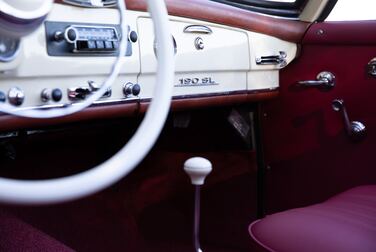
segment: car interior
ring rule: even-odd
[[[0,251],[25,251],[236,252],[376,252],[376,170],[375,166],[376,128],[376,106],[372,105],[376,91],[376,25],[376,2],[366,0],[34,0],[0,0]]]

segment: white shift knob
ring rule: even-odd
[[[203,185],[206,177],[212,170],[212,165],[210,161],[204,158],[199,157],[195,157],[187,160],[184,164],[184,168],[185,172],[189,175],[191,179],[191,183],[194,185]]]

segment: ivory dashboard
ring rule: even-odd
[[[118,24],[118,13],[116,9],[108,8],[95,9],[59,4],[55,4],[46,21],[38,30],[12,46],[8,46],[5,40],[0,40],[0,101],[8,103],[20,109],[57,107],[79,102],[98,89],[110,71],[118,50],[118,44],[121,37],[128,38],[129,42],[126,54],[123,58],[124,63],[120,74],[112,87],[96,104],[105,105],[116,103],[134,103],[151,99],[153,95],[157,65],[158,46],[155,41],[152,21],[147,12],[127,10],[126,16],[129,29],[128,34],[121,34]],[[287,65],[295,58],[297,50],[296,44],[267,35],[229,26],[170,15],[171,28],[175,47],[176,71],[174,86],[174,99],[219,96],[255,92],[264,92],[279,89],[279,70]]]

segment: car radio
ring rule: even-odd
[[[45,24],[48,55],[53,56],[116,56],[118,51],[119,43],[122,35],[119,25],[84,24],[60,22],[53,22],[47,21]],[[128,26],[128,40],[132,42],[136,42],[138,38],[136,31],[130,31]],[[132,56],[132,46],[130,42],[128,45],[125,56]]]

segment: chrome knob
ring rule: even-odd
[[[46,88],[42,90],[41,95],[41,99],[43,102],[47,102],[51,100],[55,102],[59,102],[62,98],[63,94],[60,88],[52,89]]]
[[[137,96],[140,94],[141,90],[141,88],[139,84],[135,84],[128,82],[123,87],[123,94],[126,96],[124,97]]]
[[[41,99],[43,102],[47,102],[51,100],[51,90],[47,88],[45,88],[44,90],[43,88],[41,95]]]
[[[203,50],[205,47],[203,39],[200,37],[199,37],[195,39],[195,46],[197,50]]]
[[[69,43],[71,44],[75,43],[78,37],[78,33],[77,29],[71,26],[67,28],[66,28],[64,32],[60,31],[55,32],[54,37],[54,38],[56,41],[60,41],[64,40]]]
[[[23,104],[25,97],[24,91],[21,89],[17,87],[12,87],[8,92],[8,99],[11,104],[15,106],[19,106]]]

